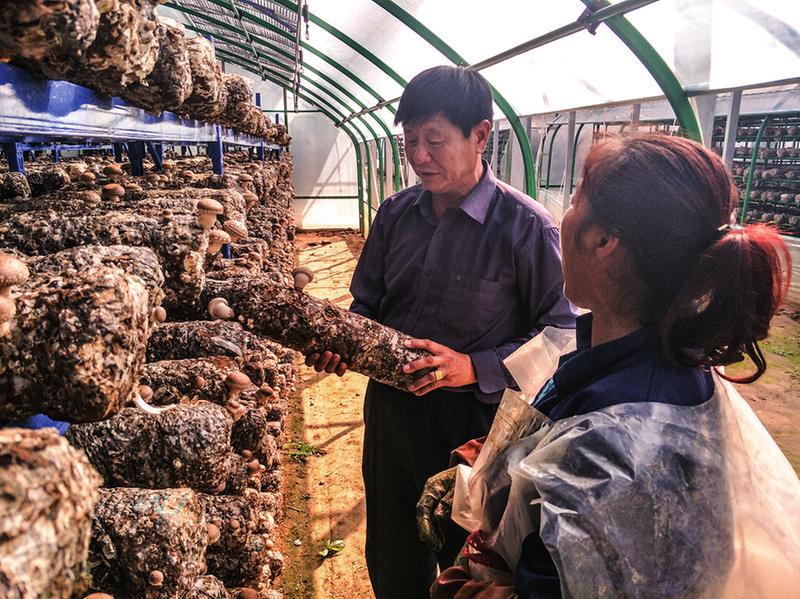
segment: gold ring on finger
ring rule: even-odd
[[[443,373],[437,368],[432,371],[432,374],[434,378],[434,381],[437,382],[443,379],[444,377]]]

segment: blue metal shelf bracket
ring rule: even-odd
[[[125,148],[125,144],[116,141],[113,145],[113,150],[114,158],[115,162],[119,163],[123,162],[124,156],[123,156]]]
[[[216,140],[207,143],[207,151],[212,163],[212,169],[214,174],[219,175],[224,175],[223,149],[223,145],[219,130],[219,126],[216,126],[217,132]]]
[[[0,144],[9,164],[9,171],[18,172],[25,174],[23,149],[21,145],[17,143],[3,143]]]
[[[143,162],[145,155],[145,145],[143,141],[132,141],[128,143],[128,152],[130,163],[131,175],[136,176],[140,176],[144,175],[144,167]]]
[[[265,158],[264,145],[263,139],[259,144],[257,148],[257,159],[260,161],[264,161]],[[255,105],[259,108],[261,108],[261,93],[257,92],[255,94]]]
[[[157,172],[163,172],[163,144],[150,141],[146,141],[145,144],[147,150],[154,162],[155,168]]]

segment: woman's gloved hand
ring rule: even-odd
[[[439,551],[444,544],[445,540],[441,531],[440,522],[450,520],[454,492],[457,467],[452,467],[429,478],[425,485],[421,496],[416,506],[416,517],[419,536],[420,540],[433,551]]]

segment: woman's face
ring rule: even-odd
[[[577,306],[588,309],[588,292],[590,288],[591,269],[586,253],[582,248],[578,233],[582,223],[587,213],[588,206],[581,193],[580,187],[572,199],[571,206],[564,214],[561,224],[561,243],[564,278],[564,292],[567,298]]]

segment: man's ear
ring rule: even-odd
[[[489,120],[485,119],[472,127],[472,134],[476,140],[478,153],[481,154],[484,152],[487,145],[492,128],[492,124]]]

